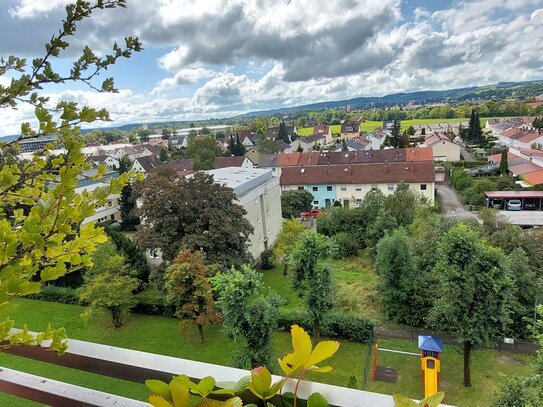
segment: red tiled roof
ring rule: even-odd
[[[349,164],[372,163],[399,162],[406,162],[406,149],[387,149],[385,150],[369,150],[363,151],[333,152],[321,153],[319,160],[318,165],[328,165]]]
[[[279,167],[283,167],[294,166],[298,165],[298,162],[301,155],[301,153],[290,153],[286,154],[281,154],[279,157],[278,162],[277,162]]]
[[[529,173],[523,175],[522,178],[527,182],[533,185],[536,185],[543,184],[543,168],[542,170]]]
[[[406,148],[406,157],[407,161],[433,161],[433,151],[432,147],[418,147],[414,148]]]
[[[489,161],[497,163],[500,163],[501,161],[502,154],[500,153],[499,153],[487,157]],[[519,158],[520,157],[512,153],[508,152],[507,155],[508,161],[517,158]]]
[[[215,169],[231,167],[241,167],[243,164],[246,158],[245,156],[236,156],[232,157],[216,157],[214,161],[214,165]]]
[[[509,167],[509,171],[515,176],[525,174],[542,170],[542,168],[534,164],[527,162],[525,163]]]
[[[306,166],[317,165],[319,160],[320,154],[319,152],[310,152],[306,153],[301,153],[299,160],[297,165],[304,166]]]
[[[433,163],[428,161],[422,162],[398,163],[355,165],[329,165],[305,167],[291,167],[283,168],[280,180],[280,185],[301,185],[324,184],[364,184],[397,183],[401,181],[409,183],[430,182],[434,182],[435,176]]]

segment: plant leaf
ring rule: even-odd
[[[421,401],[420,400],[419,406],[425,407],[426,405],[429,407],[436,407],[440,404],[444,397],[445,397],[444,392],[439,392],[435,394],[426,398]]]
[[[394,404],[395,402],[395,407],[418,407],[419,405],[408,397],[398,394],[393,394]]]
[[[311,340],[308,333],[302,328],[297,325],[293,325],[291,329],[292,341],[294,352],[295,357],[298,363],[299,364],[307,366],[306,361],[308,361],[311,354],[312,349],[312,345]]]
[[[329,358],[335,354],[339,348],[339,342],[335,341],[323,341],[318,343],[313,351],[312,351],[306,366],[310,366],[315,365]]]
[[[267,368],[263,367],[259,367],[252,370],[251,375],[251,380],[249,384],[249,389],[258,397],[265,400],[267,398],[272,382],[271,384],[272,379],[271,374]]]
[[[184,386],[177,381],[176,380],[172,380],[169,385],[169,388],[173,402],[175,407],[191,407],[190,396],[190,391],[188,387]]]
[[[307,407],[329,407],[329,404],[325,397],[323,396],[319,393],[314,393],[310,395],[310,396],[307,400]]]
[[[151,405],[155,407],[175,407],[172,404],[167,401],[161,396],[157,394],[152,394],[154,395],[149,396],[148,400]]]
[[[145,384],[152,392],[161,396],[170,402],[171,398],[170,391],[170,387],[165,382],[158,380],[150,379],[145,381]]]

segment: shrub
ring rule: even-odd
[[[321,328],[321,335],[329,338],[350,340],[365,343],[369,342],[373,334],[373,322],[360,316],[337,311],[332,311],[325,315]],[[278,320],[278,328],[283,331],[288,331],[293,324],[297,324],[310,332],[312,328],[311,318],[308,313],[303,311],[294,311],[280,310]]]
[[[131,310],[132,313],[142,314],[143,315],[158,316],[170,318],[174,318],[175,311],[175,307],[170,305],[160,304],[153,304],[139,302]]]
[[[28,296],[28,298],[44,301],[52,302],[56,302],[66,304],[80,304],[79,295],[81,290],[68,287],[63,287],[51,285],[44,285],[39,293]]]
[[[333,238],[337,244],[337,258],[350,257],[355,256],[360,245],[356,237],[346,232],[341,232],[336,234]]]
[[[274,266],[274,255],[272,250],[271,249],[267,249],[261,253],[261,269],[265,270],[269,270],[273,268]]]

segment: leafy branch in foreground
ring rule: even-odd
[[[127,37],[124,48],[114,45],[112,54],[99,57],[86,46],[79,58],[74,61],[69,75],[63,77],[53,69],[52,59],[60,56],[69,46],[67,38],[74,35],[78,24],[92,15],[95,10],[126,7],[125,0],[98,0],[93,4],[80,0],[66,6],[66,17],[59,32],[45,46],[45,55],[32,61],[29,67],[25,59],[14,56],[0,59],[0,77],[9,72],[15,76],[8,86],[0,86],[0,108],[16,108],[20,103],[33,105],[38,127],[33,128],[29,122],[22,123],[19,138],[12,143],[0,143],[0,309],[5,309],[13,298],[38,293],[42,283],[57,279],[69,272],[92,265],[91,256],[98,244],[107,241],[104,231],[93,222],[83,224],[84,220],[94,214],[97,208],[105,204],[111,194],[117,194],[135,174],[129,172],[111,180],[107,186],[81,192],[76,188],[90,166],[81,151],[83,145],[78,124],[110,119],[106,109],[78,107],[77,103],[61,101],[54,107],[47,106],[48,98],[38,94],[44,85],[53,83],[82,82],[94,89],[93,80],[120,58],[129,58],[132,52],[141,51],[141,44],[137,38]],[[53,157],[50,144],[28,161],[17,158],[18,140],[53,134],[63,144],[65,154]],[[14,344],[39,344],[45,338],[53,340],[53,347],[62,352],[65,350],[65,331],[49,329],[33,337],[26,328],[22,333],[12,334],[5,330],[3,339]],[[106,78],[98,91],[116,92],[112,78]],[[93,178],[99,179],[105,174],[105,167],[101,167]],[[4,329],[12,323],[5,322]]]

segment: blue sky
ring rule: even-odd
[[[79,27],[68,53],[55,62],[60,70],[68,69],[71,58],[86,44],[103,53],[115,41],[120,41],[127,35],[139,35],[145,49],[142,53],[118,64],[108,74],[114,76],[121,93],[114,95],[98,94],[82,86],[57,86],[46,89],[53,101],[67,99],[94,106],[108,108],[116,124],[169,120],[191,120],[214,117],[225,117],[249,111],[348,98],[429,89],[443,89],[508,81],[543,79],[543,0],[404,1],[393,0],[127,0],[128,9],[100,11]],[[14,54],[30,58],[42,55],[44,42],[58,29],[67,0],[3,0],[0,12],[0,57]],[[32,120],[32,108],[22,107],[17,111],[0,111],[0,134],[16,132],[20,120]],[[7,83],[10,77],[0,77],[0,84]]]

